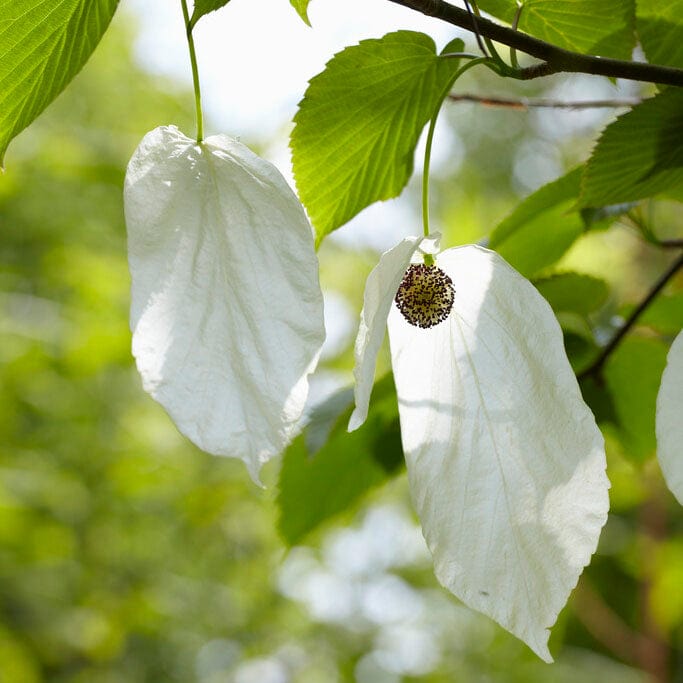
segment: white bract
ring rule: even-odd
[[[585,405],[563,347],[562,332],[551,309],[534,287],[494,252],[475,246],[449,249],[435,256],[442,280],[455,292],[452,307],[444,320],[425,329],[411,325],[392,302],[408,265],[422,261],[418,248],[426,242],[408,238],[384,254],[368,279],[356,348],[356,406],[349,429],[357,428],[366,418],[376,359],[387,317],[403,444],[412,494],[439,581],[466,604],[486,614],[528,644],[544,661],[552,661],[547,645],[550,630],[596,547],[609,507],[604,442],[590,410]]]
[[[677,336],[672,345],[667,358],[667,364],[663,374],[657,400],[656,422],[657,450],[658,459],[667,484],[679,502],[683,505],[683,331]]]
[[[145,136],[128,165],[124,195],[132,289],[130,324],[133,331],[133,353],[146,390],[167,410],[181,432],[206,452],[243,459],[256,482],[261,465],[285,447],[301,415],[308,390],[308,375],[315,367],[324,338],[323,307],[312,230],[299,201],[275,167],[232,138],[222,135],[208,138],[200,145],[173,127],[159,127]]]

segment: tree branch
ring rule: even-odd
[[[633,98],[613,100],[599,100],[566,102],[554,100],[519,98],[518,99],[482,96],[471,94],[449,94],[448,99],[452,102],[468,102],[480,104],[484,106],[509,108],[519,110],[525,110],[531,108],[555,108],[576,110],[594,108],[608,108],[631,107],[641,103],[641,98]]]
[[[579,380],[584,379],[585,377],[599,373],[607,358],[613,353],[624,337],[635,324],[640,316],[654,300],[659,293],[669,281],[683,266],[683,254],[681,254],[658,280],[646,296],[631,314],[593,363],[578,375]]]
[[[388,0],[395,3],[468,30],[542,60],[543,63],[516,71],[516,77],[525,80],[562,72],[582,73],[670,85],[683,86],[683,69],[657,65],[604,58],[565,50],[546,42],[480,17],[475,22],[469,13],[442,0]]]
[[[662,248],[669,249],[674,249],[683,248],[683,239],[671,239],[669,240],[662,240],[657,242],[656,245]]]
[[[596,640],[624,662],[632,665],[637,663],[637,653],[642,649],[641,642],[642,636],[631,628],[604,600],[584,573],[579,582],[572,597],[571,605],[576,616],[586,629]]]

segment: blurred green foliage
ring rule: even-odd
[[[131,29],[120,14],[85,70],[40,120],[16,140],[6,158],[7,172],[0,182],[0,683],[315,682],[569,682],[634,683],[647,680],[638,667],[660,668],[672,680],[683,680],[682,520],[679,507],[663,486],[648,443],[639,436],[642,399],[640,372],[658,361],[643,350],[654,344],[664,349],[680,317],[681,283],[674,283],[638,329],[594,391],[623,396],[616,412],[603,426],[607,439],[612,509],[598,552],[554,630],[550,644],[558,662],[550,668],[492,622],[464,608],[437,586],[422,547],[410,509],[405,478],[401,473],[347,510],[342,530],[314,516],[302,520],[290,539],[309,531],[310,548],[296,548],[289,556],[277,534],[275,493],[254,488],[239,462],[206,456],[183,439],[160,408],[142,392],[129,351],[128,289],[121,193],[126,161],[145,132],[167,122],[192,130],[191,95],[140,71],[130,56]],[[512,182],[515,154],[540,133],[531,115],[491,110],[484,118],[472,107],[458,112],[457,125],[469,163],[457,175],[435,179],[435,197],[448,242],[476,239],[511,210],[516,197]],[[623,227],[582,236],[556,270],[580,269],[609,282],[609,298],[598,284],[601,306],[568,307],[591,336],[613,332],[615,316],[629,310],[661,270],[666,256],[636,240]],[[322,282],[359,309],[363,280],[375,259],[330,243],[321,248]],[[553,142],[565,167],[576,163],[576,148],[587,144],[581,135]],[[399,442],[384,400],[376,405],[378,437],[386,430],[394,453]],[[305,471],[312,436],[309,430],[286,456]],[[349,374],[351,353],[349,344],[322,369]],[[371,457],[377,442],[363,434],[355,437],[353,458]],[[331,442],[331,454],[343,463],[344,431],[330,424],[338,441]],[[319,465],[322,488],[335,485],[335,471]],[[566,292],[552,292],[558,312],[568,309]],[[299,511],[310,512],[305,494],[293,487]],[[420,645],[422,660],[405,661],[411,643]],[[619,268],[605,268],[605,255],[622,254]],[[581,326],[574,317],[565,324],[567,339]],[[524,95],[540,92],[537,84],[520,84]],[[668,231],[682,230],[669,211]],[[631,364],[622,360],[632,352],[644,361]],[[515,137],[500,144],[501,127]],[[490,85],[489,75],[468,83]]]

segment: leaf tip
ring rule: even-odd
[[[290,3],[305,24],[310,27],[312,26],[307,13],[308,4],[310,0],[290,0]]]

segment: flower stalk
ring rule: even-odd
[[[468,55],[459,54],[456,56],[472,59],[455,72],[455,73],[444,89],[442,94],[439,99],[433,115],[430,121],[426,142],[423,167],[422,186],[422,208],[423,232],[425,237],[430,236],[429,207],[429,180],[432,146],[436,122],[443,103],[449,94],[451,89],[458,78],[468,70],[478,64],[490,61],[488,57],[483,57],[473,58]],[[424,254],[424,263],[429,266],[434,264],[434,260],[432,254]],[[444,55],[444,57],[450,57],[450,55]]]
[[[191,22],[187,4],[187,0],[181,0],[184,21],[185,25],[192,71],[195,99],[197,126],[197,143],[200,144],[203,139],[203,115],[201,103],[201,96],[198,67],[197,63],[195,47],[192,33],[193,27]]]

